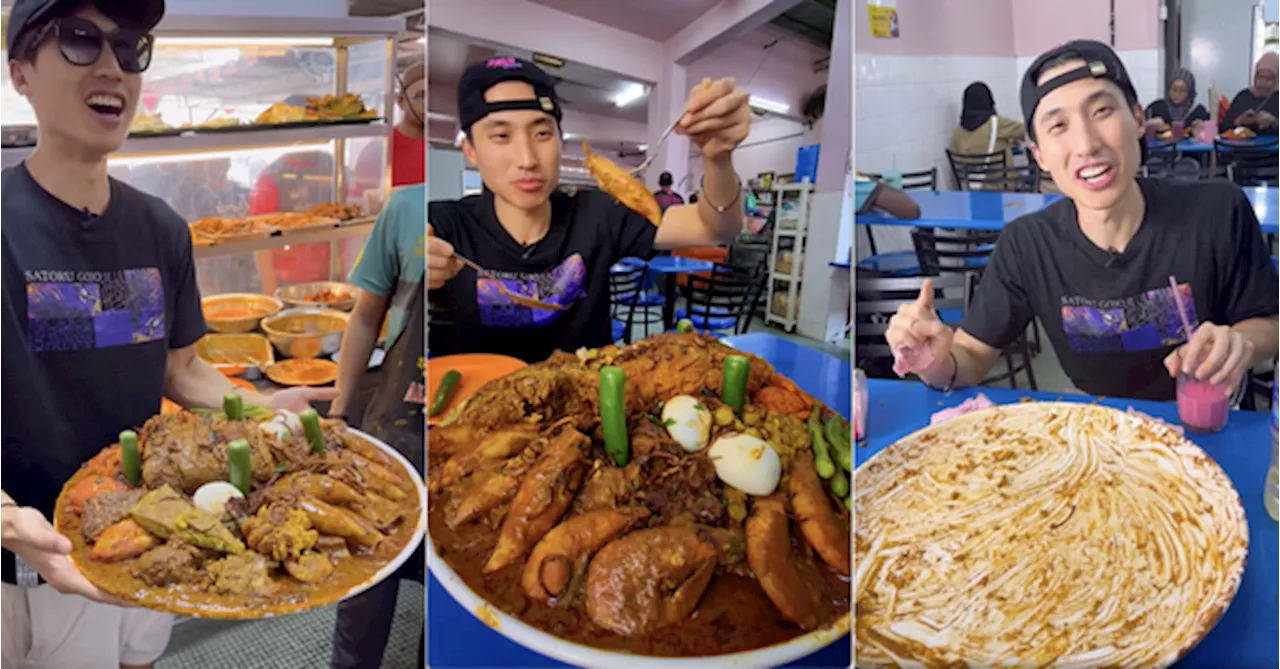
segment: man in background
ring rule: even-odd
[[[664,171],[659,178],[659,190],[655,192],[655,198],[661,209],[664,213],[670,206],[685,204],[683,197],[673,190],[673,175],[668,171]]]
[[[401,111],[400,118],[393,128],[391,142],[391,165],[392,187],[425,183],[426,131],[425,125],[426,103],[425,66],[420,63],[411,66],[397,77],[400,87],[397,104]],[[365,191],[380,189],[382,175],[381,141],[372,141],[360,152],[355,168],[353,196],[362,197]]]

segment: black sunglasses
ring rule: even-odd
[[[74,65],[84,67],[92,65],[101,57],[104,43],[109,45],[122,71],[131,74],[141,73],[149,67],[154,43],[154,36],[144,31],[122,28],[108,34],[92,21],[77,17],[69,17],[51,21],[31,36],[27,53],[33,58],[37,49],[50,34],[54,35],[60,52],[65,60]]]

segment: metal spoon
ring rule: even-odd
[[[629,172],[634,176],[638,176],[644,173],[651,164],[656,156],[658,149],[672,133],[679,124],[684,115],[682,114],[670,125],[660,137],[655,144],[650,147],[649,154],[645,161],[638,167]]]
[[[530,308],[554,311],[561,311],[567,308],[563,306],[539,301],[513,293],[506,288],[504,283],[487,270],[468,258],[462,256],[455,252],[453,256],[463,264],[494,283],[497,287],[499,292],[516,304]]]

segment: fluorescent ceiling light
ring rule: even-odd
[[[426,45],[427,41],[427,39],[425,35],[417,39],[418,44]]]
[[[460,129],[455,139],[455,144],[460,146],[466,137],[466,133]]]
[[[639,144],[637,147],[638,150],[643,152],[647,152],[649,144]]]
[[[644,96],[647,92],[644,86],[635,83],[631,83],[614,97],[614,101],[617,107],[625,107],[637,101]]]
[[[204,37],[161,36],[156,38],[155,46],[164,47],[193,47],[226,48],[242,46],[258,46],[329,47],[333,46],[335,40],[331,37],[313,36],[275,36],[253,37],[232,36],[216,37]]]
[[[790,110],[790,105],[754,96],[749,97],[749,105],[754,108],[765,111],[781,114],[787,114]]]
[[[580,135],[576,133],[570,132],[566,132],[562,135],[564,139],[569,140],[576,139],[580,137]]]

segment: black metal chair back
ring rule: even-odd
[[[904,190],[919,189],[928,190],[937,190],[937,175],[938,169],[936,167],[926,170],[901,173],[901,188]],[[883,174],[865,173],[863,175],[878,181],[883,181]]]
[[[956,153],[947,148],[946,153],[956,187],[960,190],[984,190],[983,184],[976,182],[972,184],[968,181],[967,170],[972,169],[986,170],[991,169],[1004,169],[1008,167],[1008,154],[1004,151],[991,153],[973,154]]]
[[[1215,139],[1214,146],[1215,162],[1218,166],[1231,166],[1233,182],[1243,187],[1277,187],[1280,176],[1280,156],[1277,141],[1272,141],[1257,145],[1243,146]]]
[[[900,308],[916,300],[925,280],[932,278],[934,291],[934,306],[936,311],[964,311],[967,307],[972,284],[969,278],[959,275],[949,275],[938,277],[915,277],[887,278],[870,276],[862,272],[856,272],[855,280],[854,348],[858,366],[870,376],[878,378],[896,378],[892,371],[893,354],[885,338],[890,319]]]
[[[967,186],[966,190],[1033,193],[1040,191],[1040,171],[1037,165],[1033,164],[1014,166],[992,167],[974,164],[965,164],[960,164],[961,174]]]
[[[742,334],[746,332],[754,313],[754,308],[767,276],[763,263],[755,266],[742,267],[716,263],[709,276],[688,275],[684,292],[688,316],[699,330],[730,331],[734,334]]]
[[[611,304],[610,309],[611,318],[625,324],[623,340],[626,344],[631,344],[631,332],[634,321],[636,302],[643,288],[647,268],[643,266],[617,264],[612,267],[609,276],[609,283]]]
[[[916,228],[911,231],[912,239],[916,252],[921,274],[927,276],[938,276],[945,273],[958,274],[980,274],[985,266],[984,260],[990,256],[1001,234],[997,231],[952,230],[928,228]]]

